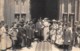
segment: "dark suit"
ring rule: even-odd
[[[23,27],[19,27],[21,28],[18,28],[17,40],[17,45],[18,47],[22,47],[25,46],[25,35],[24,37],[25,33],[25,29],[24,31]]]
[[[42,26],[38,21],[36,24],[36,29],[37,33],[36,31],[36,36],[39,40],[39,41],[43,40],[43,35],[42,30]]]
[[[29,25],[26,26],[26,31],[27,43],[27,47],[30,47],[31,45],[32,40],[34,37],[34,32],[31,26]]]
[[[64,50],[68,50],[68,51],[72,49],[72,44],[71,46],[72,40],[72,32],[70,31],[73,31],[69,29],[69,26],[68,28],[64,30],[64,36],[63,34],[64,44],[64,48],[65,46]]]

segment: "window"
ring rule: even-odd
[[[26,14],[21,14],[21,17],[24,21],[26,17]]]
[[[20,14],[15,14],[15,20],[18,20],[18,22],[20,18]]]
[[[69,14],[69,21],[72,26],[74,25],[75,18],[75,14]]]
[[[63,22],[66,23],[68,22],[68,14],[63,14]]]

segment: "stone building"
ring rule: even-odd
[[[11,25],[12,22],[17,21],[18,21],[22,18],[26,20],[26,21],[31,19],[31,18],[35,19],[33,18],[37,19],[41,17],[44,18],[44,17],[48,17],[50,19],[59,19],[63,20],[63,18],[66,18],[67,22],[68,21],[72,20],[73,22],[73,20],[78,21],[80,20],[80,5],[79,7],[80,3],[80,0],[0,0],[0,20],[5,20],[5,22],[9,25]]]

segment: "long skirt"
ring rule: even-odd
[[[0,42],[1,46],[1,50],[5,50],[7,47],[7,40],[6,42],[7,38],[6,34],[3,34],[1,37],[1,44]]]
[[[56,38],[56,42],[55,43],[59,45],[62,45],[64,41],[62,38],[62,35],[57,35]]]
[[[49,34],[48,35],[49,31],[49,27],[45,27],[43,30],[43,35],[44,33],[43,38],[44,36],[44,41],[47,41]]]

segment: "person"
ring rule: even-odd
[[[72,28],[70,23],[66,23],[68,24],[65,24],[64,32],[63,36],[64,42],[63,41],[64,47],[64,51],[71,51],[72,49]]]
[[[12,41],[12,49],[14,50],[16,47],[17,36],[18,30],[16,25],[15,27],[15,24],[9,29],[8,34],[9,34]]]
[[[80,49],[80,25],[78,25],[77,29],[77,33],[78,45]]]
[[[17,48],[21,48],[25,46],[25,33],[26,33],[23,27],[24,25],[21,23],[19,23],[17,27],[18,27],[17,40],[16,44]]]
[[[4,21],[1,21],[1,26],[0,30],[1,38],[1,51],[6,51],[7,45],[6,47],[7,40],[6,42],[7,38],[6,40],[7,34],[6,33],[7,31],[6,30]]]
[[[38,20],[37,24],[36,22],[36,29],[35,27],[36,31],[35,29],[36,34],[35,37],[36,35],[36,39],[37,37],[39,41],[42,41],[43,40],[43,36],[42,29],[43,29],[41,20]]]
[[[43,33],[44,41],[46,42],[48,40],[49,34],[49,28],[50,24],[48,20],[48,18],[44,18],[43,21]]]
[[[34,36],[34,33],[31,22],[29,22],[26,27],[26,31],[27,43],[27,47],[30,48],[31,47],[31,43]]]
[[[1,28],[2,26],[0,21],[0,51],[1,49],[1,33],[2,35],[1,31]]]
[[[58,26],[57,22],[54,18],[52,21],[53,23],[50,28],[51,29],[50,32],[51,39],[51,43],[55,43],[56,39],[57,32]]]
[[[62,37],[63,35],[63,31],[62,22],[60,21],[58,21],[58,26],[56,38],[56,42],[54,42],[60,46],[62,46],[64,41]]]
[[[78,23],[76,20],[74,25],[73,32],[73,46],[77,46],[78,45],[78,41],[77,38],[78,37],[77,32],[78,34],[77,29],[79,21]]]

